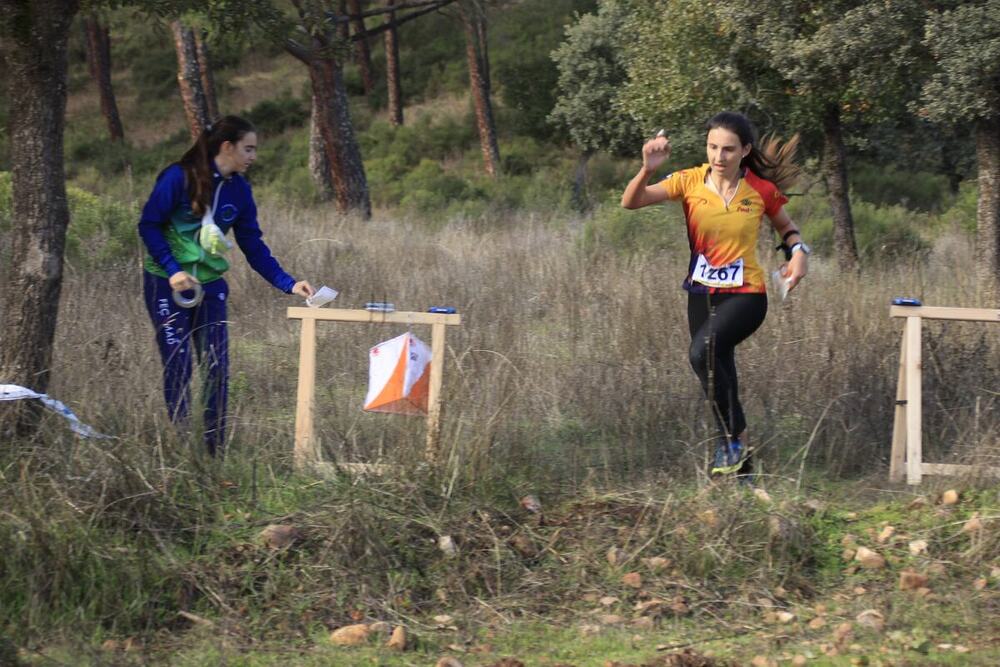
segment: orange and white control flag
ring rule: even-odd
[[[426,415],[428,408],[428,401],[431,353],[429,346],[408,332],[370,348],[369,387],[364,406],[365,411],[415,415]]]

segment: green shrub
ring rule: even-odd
[[[444,171],[439,164],[429,159],[422,159],[418,166],[405,176],[402,181],[403,194],[401,205],[406,208],[413,208],[420,212],[425,213],[438,209],[454,201],[470,198],[475,198],[480,195],[477,190],[470,187],[464,180]]]
[[[262,135],[269,136],[277,135],[290,128],[301,127],[309,121],[310,111],[302,100],[293,96],[286,90],[277,97],[261,101],[245,113],[245,117],[252,123]]]
[[[682,212],[676,206],[662,207],[656,206],[635,210],[624,209],[615,203],[608,202],[597,208],[592,216],[585,224],[582,241],[585,250],[592,252],[604,248],[609,248],[620,252],[631,253],[660,250],[679,247],[686,239]]]
[[[904,171],[894,166],[875,165],[863,163],[854,163],[851,167],[849,180],[852,193],[857,197],[871,204],[887,206],[897,205],[921,211],[941,211],[946,209],[954,198],[950,191],[949,183],[946,176],[922,171]]]
[[[974,233],[977,226],[978,192],[977,182],[969,180],[961,183],[958,195],[954,199],[951,206],[940,215],[939,220],[948,225],[954,225],[969,233]]]

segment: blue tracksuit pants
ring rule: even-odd
[[[225,440],[228,381],[228,336],[226,316],[227,311],[228,285],[222,278],[203,284],[204,296],[200,304],[192,308],[183,308],[174,303],[168,280],[144,271],[144,294],[146,306],[152,321],[163,366],[163,390],[171,420],[179,424],[187,424],[190,415],[192,364],[192,347],[203,372],[204,440],[210,454],[221,453]]]

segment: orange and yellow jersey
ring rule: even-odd
[[[666,190],[669,199],[682,201],[691,252],[691,260],[683,288],[694,293],[766,293],[765,274],[757,259],[756,248],[763,215],[775,216],[788,200],[774,184],[745,169],[735,194],[727,207],[722,197],[705,182],[711,166],[705,164],[695,167],[668,174],[659,184]],[[725,267],[743,259],[743,285],[735,287],[711,287],[692,281],[692,273],[701,254],[712,267]]]

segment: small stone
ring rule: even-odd
[[[885,623],[884,616],[878,610],[872,609],[868,609],[859,613],[856,617],[856,621],[861,625],[872,628],[878,632],[884,631]]]
[[[1000,580],[1000,566],[994,566],[991,570],[990,577],[996,580]]]
[[[904,570],[900,572],[899,585],[899,589],[904,591],[909,590],[916,590],[926,586],[929,580],[927,576],[911,570]]]
[[[650,630],[654,629],[655,625],[654,619],[648,616],[643,616],[633,619],[631,622],[632,627],[641,630]]]
[[[441,614],[443,615],[435,615],[433,618],[438,627],[444,627],[453,625],[454,621],[453,617],[449,615]]]
[[[854,594],[859,596],[864,594],[867,593],[867,589],[865,587],[858,585],[860,586],[856,586],[851,590]]]
[[[760,488],[754,488],[754,496],[761,502],[765,504],[770,504],[773,502],[770,496],[764,489]]]
[[[955,652],[964,654],[970,652],[971,649],[963,645],[956,645],[954,648]]]
[[[841,545],[846,548],[852,549],[856,549],[858,545],[857,542],[857,538],[852,534],[845,534],[841,539]]]
[[[402,626],[397,626],[392,632],[392,634],[386,645],[389,649],[397,651],[405,651],[407,644],[407,634],[405,628]]]
[[[841,555],[843,560],[850,562],[854,560],[856,553],[857,553],[855,549],[848,548],[844,549]]]
[[[339,628],[333,631],[330,636],[330,641],[335,644],[341,646],[355,646],[363,644],[368,641],[369,631],[369,627],[365,624],[356,624]]]
[[[928,547],[928,541],[920,539],[922,540],[916,540],[909,542],[908,548],[911,555],[917,556],[926,551]]]
[[[610,607],[620,602],[619,598],[612,596],[605,596],[600,598],[599,602],[602,606],[606,607]]]
[[[788,591],[781,586],[777,586],[773,592],[775,597],[781,600],[787,599]]]
[[[622,583],[625,585],[635,589],[638,589],[642,587],[642,578],[639,572],[629,572],[622,577]]]
[[[942,494],[941,501],[942,505],[954,505],[958,503],[960,498],[959,493],[953,489],[949,489]]]

